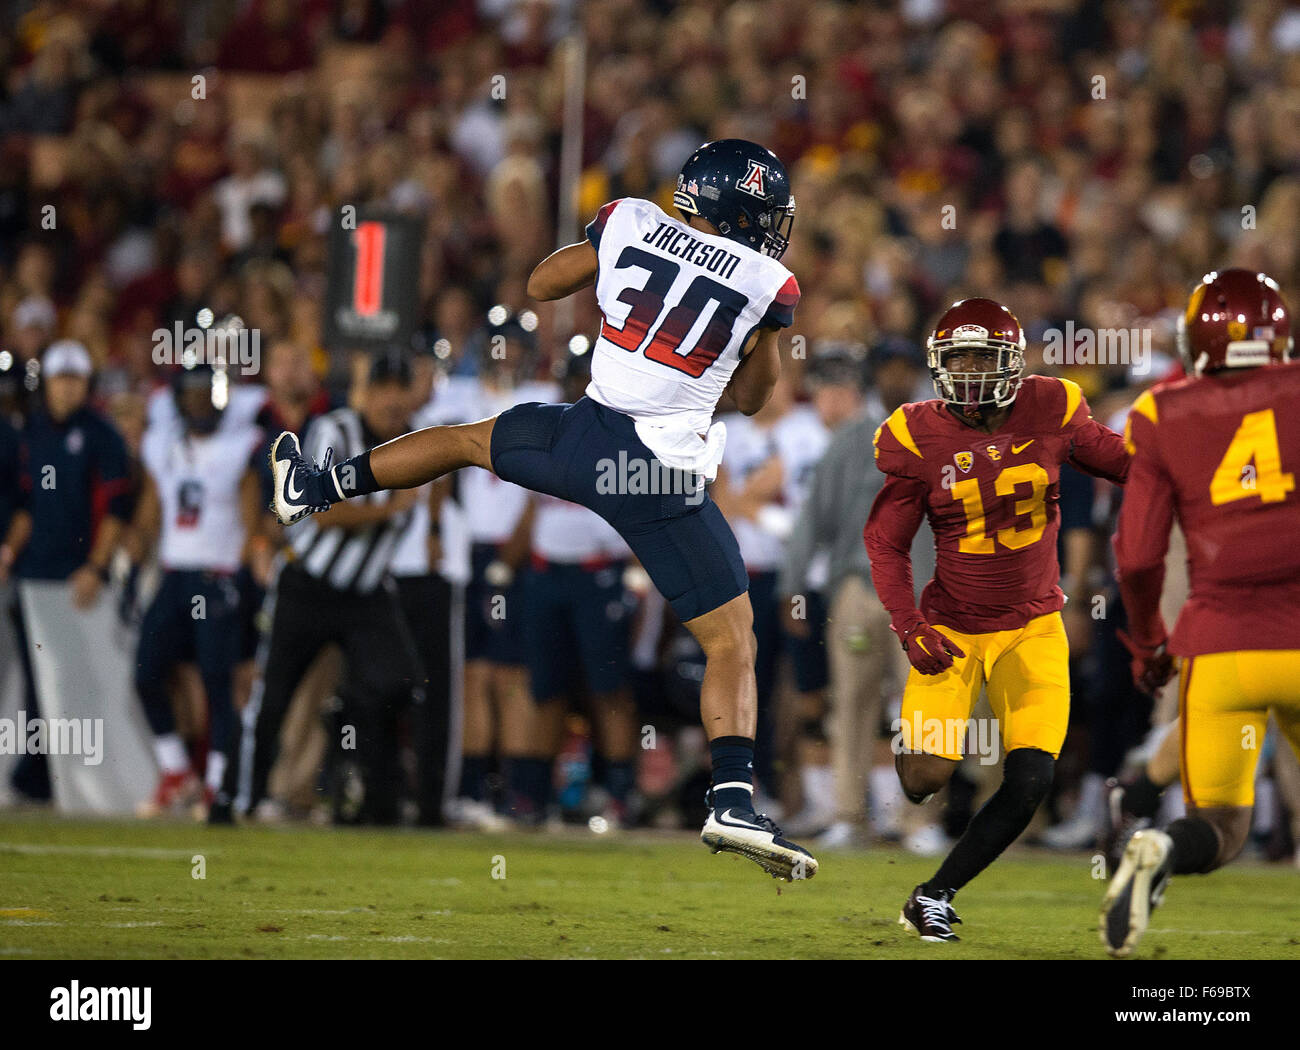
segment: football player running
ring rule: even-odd
[[[1290,363],[1292,340],[1289,312],[1275,282],[1264,273],[1230,269],[1207,274],[1192,293],[1179,326],[1180,349],[1190,374],[1180,382],[1147,391],[1134,403],[1126,427],[1126,441],[1134,456],[1131,474],[1114,541],[1120,590],[1128,617],[1135,680],[1152,691],[1174,675],[1174,655],[1182,659],[1179,682],[1182,784],[1187,814],[1163,830],[1141,830],[1131,838],[1101,906],[1100,935],[1112,957],[1131,955],[1173,874],[1208,873],[1230,862],[1242,850],[1250,830],[1256,767],[1270,709],[1289,744],[1300,756],[1300,550],[1292,539],[1300,522],[1295,470],[1300,466],[1300,362]],[[1159,610],[1169,535],[1175,515],[1186,538],[1191,587],[1170,637]]]
[[[864,532],[875,587],[912,666],[904,691],[897,771],[908,800],[922,804],[947,783],[962,757],[968,720],[982,689],[986,689],[1006,754],[1001,784],[930,879],[916,887],[904,904],[899,923],[930,942],[955,941],[953,897],[1022,834],[1050,787],[1069,719],[1068,653],[1057,554],[1059,470],[1063,463],[1117,483],[1126,480],[1129,458],[1120,435],[1093,420],[1079,386],[1069,380],[1023,375],[1025,335],[1009,309],[987,298],[959,300],[944,313],[928,341],[928,362],[938,399],[902,405],[876,430],[876,466],[889,476],[872,507]],[[916,606],[909,550],[923,515],[935,533],[936,569]]]
[[[586,395],[573,405],[523,404],[478,423],[418,430],[332,468],[305,463],[294,434],[282,434],[270,453],[276,480],[273,508],[283,523],[377,489],[414,487],[466,466],[482,466],[507,481],[586,506],[614,525],[707,656],[700,704],[713,762],[713,782],[702,840],[712,849],[748,856],[776,878],[791,880],[815,875],[817,862],[752,807],[752,762],[756,723],[755,638],[746,575],[736,539],[702,483],[715,477],[725,441],[725,428],[711,420],[725,392],[740,411],[751,416],[766,403],[779,373],[778,329],[789,326],[800,294],[796,280],[779,261],[788,244],[795,208],[785,169],[772,152],[745,140],[721,140],[703,145],[685,162],[673,200],[680,220],[645,200],[626,198],[604,205],[586,229],[586,240],[562,248],[540,263],[529,278],[528,293],[541,301],[563,298],[594,283],[603,318]]]

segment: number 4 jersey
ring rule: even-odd
[[[1132,407],[1125,432],[1134,462],[1114,541],[1118,573],[1133,635],[1145,643],[1158,644],[1165,634],[1158,607],[1163,578],[1163,561],[1175,512],[1186,538],[1191,591],[1170,639],[1170,651],[1182,656],[1231,651],[1300,649],[1300,505],[1295,476],[1300,459],[1300,362],[1180,381],[1146,391]]]
[[[740,361],[742,349],[756,329],[789,327],[800,295],[797,281],[780,262],[735,241],[695,230],[644,199],[625,198],[604,205],[585,232],[598,254],[597,297],[604,321],[593,354],[589,398],[635,419],[639,438],[668,466],[714,476],[726,433],[721,424],[710,426],[716,405]]]
[[[1130,461],[1121,436],[1093,419],[1079,387],[1071,381],[1039,376],[1026,376],[1006,421],[992,434],[962,424],[939,399],[900,406],[877,430],[874,442],[877,467],[889,477],[874,502],[864,533],[874,585],[898,632],[905,631],[917,617],[909,551],[923,514],[930,522],[936,545],[936,573],[923,592],[920,609],[928,622],[972,634],[1018,629],[1034,618],[1063,609],[1056,541],[1059,528],[1059,470],[1064,461],[1097,477],[1123,483]]]

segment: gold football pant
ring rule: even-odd
[[[963,758],[968,727],[972,710],[985,686],[1005,751],[1031,747],[1058,757],[1066,734],[1069,714],[1068,642],[1060,613],[1051,613],[1035,618],[1022,628],[971,635],[937,623],[934,628],[957,644],[967,655],[955,659],[952,667],[938,675],[923,675],[912,668],[904,690],[901,731],[903,748],[955,760]]]
[[[1185,802],[1200,807],[1251,807],[1254,802],[1255,772],[1270,710],[1289,745],[1300,755],[1300,650],[1225,651],[1183,658],[1179,683],[1180,731],[1182,735],[1181,772]]]

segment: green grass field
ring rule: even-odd
[[[954,958],[1102,958],[1095,913],[1105,884],[1094,879],[1086,856],[1059,857],[1023,850],[1002,859],[959,897],[963,942],[953,945],[924,945],[895,925],[901,901],[934,864],[892,849],[823,855],[821,873],[809,883],[777,884],[750,862],[728,855],[712,856],[691,836],[648,833],[598,838],[587,833],[506,835],[292,828],[209,829],[198,825],[75,821],[11,814],[0,820],[0,956],[28,958]],[[1211,876],[1176,880],[1140,949],[1146,958],[1300,958],[1300,874],[1290,867],[1244,863]],[[202,856],[206,878],[193,878],[197,856]]]

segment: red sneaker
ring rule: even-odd
[[[191,770],[183,771],[163,774],[153,797],[137,806],[137,816],[144,818],[156,817],[181,806],[187,806],[200,799],[202,786]]]

